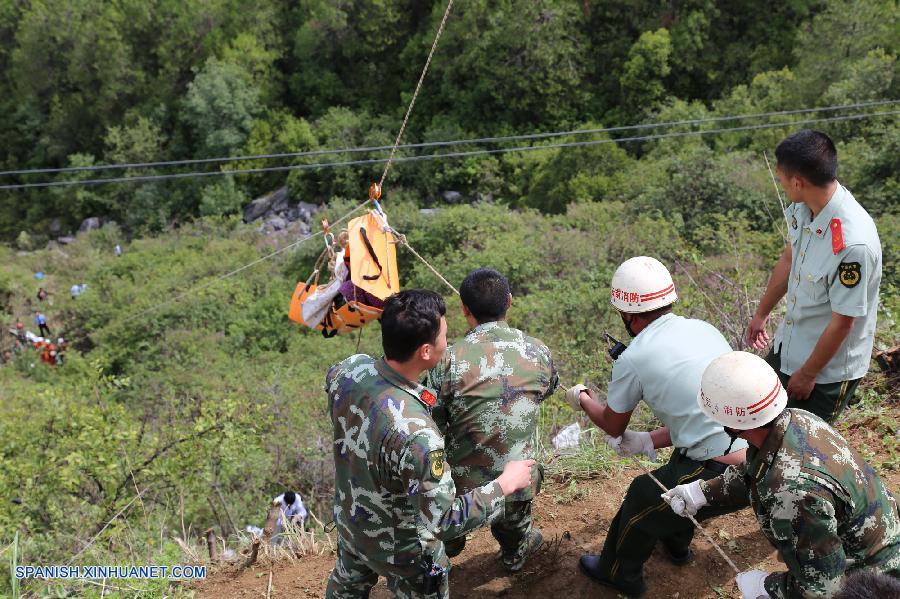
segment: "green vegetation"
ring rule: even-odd
[[[0,170],[79,166],[279,153],[389,144],[393,139],[446,4],[405,0],[301,0],[260,0],[250,11],[234,0],[191,3],[128,0],[112,3],[47,1],[10,4],[0,11],[0,135]],[[404,139],[421,142],[744,114],[899,97],[897,5],[889,0],[795,0],[774,6],[761,0],[742,0],[723,8],[711,0],[673,2],[476,1],[455,5]],[[573,200],[640,199],[664,211],[671,207],[655,203],[663,196],[679,201],[681,190],[706,209],[740,207],[759,217],[760,197],[729,196],[718,173],[731,171],[734,161],[757,163],[760,155],[791,128],[761,132],[546,152],[467,157],[409,164],[391,174],[390,191],[434,204],[445,190],[560,214]],[[118,222],[128,235],[154,233],[196,216],[235,214],[247,200],[288,182],[292,198],[317,203],[360,196],[373,170],[345,168],[198,178],[72,188],[42,188],[0,192],[0,239],[12,241],[23,231],[44,235],[53,227],[72,230],[86,217],[99,216]],[[843,143],[844,179],[873,210],[884,211],[897,199],[898,120],[894,118],[835,123],[827,128]],[[377,152],[258,160],[158,169],[136,166],[126,170],[4,176],[4,184],[220,169],[229,170],[384,156]],[[704,126],[759,124],[742,121]]]
[[[50,369],[27,351],[0,367],[0,592],[14,592],[10,564],[180,563],[187,559],[174,538],[194,542],[209,525],[233,541],[246,524],[262,525],[267,502],[286,487],[297,488],[319,519],[330,520],[331,434],[321,387],[326,367],[356,350],[357,337],[327,340],[286,320],[287,304],[296,281],[306,278],[322,246],[318,238],[224,280],[218,278],[298,238],[263,235],[236,216],[249,199],[286,184],[293,199],[327,204],[324,214],[333,219],[358,203],[381,166],[0,192],[0,305],[5,323],[30,322],[40,270],[53,304],[45,307],[51,329],[72,343],[65,365]],[[257,2],[251,12],[242,2],[47,2],[6,3],[0,11],[1,170],[246,155],[391,144],[445,5],[404,0]],[[386,183],[385,204],[393,225],[454,284],[475,266],[492,265],[509,276],[515,297],[511,323],[544,340],[554,350],[565,385],[581,380],[603,391],[610,370],[601,333],[626,336],[606,299],[610,276],[620,261],[634,255],[653,254],[672,267],[680,295],[679,313],[712,321],[740,348],[744,329],[782,245],[780,208],[763,158],[800,117],[778,117],[784,128],[395,164]],[[673,121],[900,97],[898,16],[894,2],[796,1],[779,4],[745,0],[720,9],[712,0],[669,2],[476,1],[456,5],[407,129],[410,142]],[[900,308],[900,119],[893,117],[817,124],[839,141],[840,179],[875,216],[885,250],[878,341],[882,347],[898,344]],[[898,468],[896,389],[873,372],[845,429],[870,438],[884,470]],[[598,436],[590,433],[581,453],[556,459],[549,470],[560,479],[620,471]],[[44,249],[54,218],[66,231],[92,215],[119,222],[79,236],[73,244]],[[427,268],[403,249],[399,253],[402,285],[446,290]],[[558,395],[546,402],[541,419],[545,438],[577,417]],[[51,594],[64,587],[81,596],[101,593],[100,587],[30,584],[23,591]],[[274,161],[241,160],[222,169],[319,162],[321,156]],[[359,351],[379,353],[378,324],[363,331]],[[448,293],[452,336],[465,332],[457,300]],[[162,593],[162,584],[127,581],[150,597]],[[67,293],[72,283],[88,283],[88,291],[74,301]],[[111,175],[154,175],[158,170],[137,166]],[[27,175],[1,182],[50,180],[54,175]],[[446,205],[442,193],[459,191],[462,204]],[[581,490],[573,481],[562,501],[576,500]],[[742,122],[697,124],[694,129],[729,127]],[[86,179],[110,174],[85,171],[65,176]],[[659,128],[624,133],[630,136],[672,132]],[[116,242],[126,247],[122,258],[111,254]],[[328,160],[361,158],[345,152]],[[643,412],[636,425],[653,424]]]

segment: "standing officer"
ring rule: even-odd
[[[732,350],[718,329],[703,321],[684,318],[671,313],[677,296],[671,275],[663,264],[651,257],[634,257],[621,264],[612,278],[611,302],[619,312],[625,327],[634,340],[614,363],[605,407],[581,384],[567,391],[567,399],[573,407],[583,409],[594,423],[608,433],[607,443],[623,456],[643,454],[655,460],[657,448],[675,446],[669,463],[654,471],[655,476],[669,487],[687,481],[712,478],[724,472],[728,465],[743,461],[747,443],[740,441],[732,447],[722,428],[703,413],[697,405],[696,399],[703,370],[717,357]],[[691,523],[674,515],[661,499],[655,482],[645,473],[632,481],[621,507],[611,523],[601,554],[581,556],[581,571],[598,582],[629,596],[640,596],[644,591],[643,566],[659,540],[671,561],[679,565],[687,563],[691,556],[689,547],[694,531]],[[642,399],[664,426],[651,432],[634,432],[626,429],[633,411]],[[739,509],[704,510],[699,516],[705,518]]]
[[[792,204],[785,213],[789,223],[790,242],[776,264],[758,308],[748,327],[748,341],[755,349],[764,349],[770,341],[765,326],[772,309],[787,294],[786,314],[776,333],[773,347],[766,359],[779,374],[789,397],[788,407],[808,410],[830,423],[834,422],[846,407],[860,380],[868,371],[874,339],[882,264],[882,250],[874,221],[848,190],[836,180],[837,152],[832,139],[819,131],[803,130],[784,139],[776,148],[777,174]]]
[[[384,359],[376,360],[364,354],[353,355],[331,368],[326,378],[329,410],[334,428],[335,493],[334,518],[338,535],[338,560],[328,582],[326,597],[336,599],[365,598],[380,575],[386,576],[389,589],[398,597],[449,597],[447,575],[449,564],[441,542],[477,528],[502,512],[504,497],[530,485],[533,460],[509,462],[497,478],[459,497],[445,461],[443,440],[430,415],[436,401],[434,393],[416,381],[428,369],[436,365],[446,349],[445,304],[438,294],[423,290],[405,290],[387,299],[381,320]]]
[[[745,352],[732,352],[714,360],[703,374],[698,403],[706,414],[724,427],[733,438],[740,437],[750,442],[746,464],[730,467],[724,475],[711,480],[678,485],[662,496],[677,514],[694,513],[706,506],[744,505],[748,498],[764,533],[788,568],[786,572],[767,573],[756,569],[737,575],[737,585],[745,598],[830,597],[840,589],[844,574],[864,568],[896,578],[900,577],[900,515],[898,503],[875,472],[837,432],[817,416],[800,409],[785,409],[788,399],[779,377],[763,359]]]
[[[447,457],[457,489],[466,493],[499,476],[507,460],[536,459],[539,412],[542,401],[558,388],[558,377],[548,348],[543,343],[506,324],[506,314],[513,301],[507,279],[495,269],[481,268],[470,273],[459,286],[463,313],[471,330],[446,352],[440,364],[429,372],[429,385],[438,391],[438,407],[435,411],[435,420],[445,434]],[[506,498],[504,515],[492,523],[491,532],[500,545],[502,566],[510,572],[520,571],[529,556],[541,546],[544,537],[532,525],[531,504],[542,483],[542,468],[539,463],[533,472],[531,485]],[[449,557],[461,552],[465,544],[465,535],[444,544]]]

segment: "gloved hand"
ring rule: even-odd
[[[646,455],[651,461],[655,461],[657,456],[651,436],[649,432],[634,432],[626,429],[621,437],[614,438],[607,435],[606,442],[617,454],[625,457],[629,457],[641,454]]]
[[[574,410],[578,411],[582,410],[579,397],[582,391],[588,391],[588,388],[582,384],[577,384],[567,390],[566,395],[566,401]]]
[[[660,496],[664,501],[669,504],[671,508],[676,514],[686,517],[689,515],[694,516],[703,507],[708,504],[708,502],[700,487],[701,481],[697,480],[690,483],[676,486]]]
[[[757,599],[762,598],[769,599],[770,597],[765,588],[764,582],[769,573],[761,570],[750,570],[736,575],[736,582],[739,590],[745,599]]]

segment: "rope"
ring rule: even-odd
[[[778,128],[817,123],[849,121],[896,115],[900,114],[900,110],[808,119],[781,123],[770,123],[693,131],[688,131],[577,142],[569,142],[532,146],[520,146],[509,148],[489,149],[409,156],[401,156],[393,158],[393,162],[415,162],[500,154],[504,153],[591,146],[612,143],[636,142],[709,135],[713,135]],[[8,190],[68,186],[82,186],[115,183],[148,182],[174,179],[240,175],[261,173],[357,166],[385,163],[389,160],[385,158],[373,158],[336,162],[328,162],[241,169],[226,171],[208,171],[155,175],[62,181],[49,181],[34,183],[0,185],[0,190]]]
[[[295,152],[244,155],[197,159],[186,159],[150,162],[105,164],[71,167],[25,169],[0,171],[0,176],[44,174],[166,167],[199,164],[211,164],[241,161],[262,160],[340,154],[362,153],[391,150],[394,146],[398,149],[413,149],[460,145],[472,145],[552,138],[556,137],[586,135],[633,130],[666,128],[678,126],[795,115],[816,112],[829,112],[900,104],[900,100],[883,100],[850,104],[757,113],[646,123],[596,128],[477,138],[433,141],[392,146],[388,145],[311,150]]]
[[[449,288],[457,295],[459,295],[459,291],[434,267],[413,248],[408,242],[405,235],[402,234],[393,229],[390,229],[397,239],[397,243],[404,246],[427,267]]]
[[[392,163],[398,146],[406,127],[409,118],[429,67],[448,18],[453,4],[453,0],[449,0],[445,11],[426,61],[402,123],[399,131],[379,182],[379,188],[382,188],[389,169]]]
[[[715,548],[728,565],[734,570],[736,574],[740,574],[740,571],[733,561],[729,558],[708,532],[699,524],[695,517],[685,512],[684,514],[704,536],[709,543]],[[666,493],[669,489],[658,480],[649,469],[642,464],[636,456],[632,456],[633,461]]]
[[[318,231],[260,258],[222,275],[206,283],[190,289],[174,297],[119,321],[122,325],[140,317],[192,295],[221,281],[227,279],[276,256],[298,246],[311,239],[324,234],[324,231]],[[333,222],[332,226],[339,224],[367,205],[368,199]]]
[[[777,198],[778,198],[782,213],[784,217],[786,227],[791,226],[787,220],[785,205],[772,168],[768,159],[767,153],[765,150],[763,154],[773,185],[775,189]],[[785,233],[781,233],[786,243],[787,241],[787,237]]]

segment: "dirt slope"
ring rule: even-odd
[[[508,575],[496,564],[497,546],[488,529],[476,531],[462,554],[455,559],[451,579],[452,597],[545,597],[555,594],[561,597],[616,597],[615,593],[592,582],[578,571],[577,562],[582,553],[600,551],[609,524],[619,505],[629,482],[640,471],[630,470],[613,480],[593,480],[578,483],[577,497],[573,501],[571,488],[549,482],[535,502],[536,523],[542,530],[547,541],[543,550],[517,575]],[[711,546],[698,536],[694,541],[695,561],[681,568],[672,565],[658,552],[652,556],[645,569],[649,599],[667,597],[693,598],[738,597],[733,584],[733,574]],[[748,510],[706,521],[705,527],[713,533],[740,568],[778,568],[774,552],[759,532],[755,519]],[[273,567],[272,598],[301,597],[323,597],[327,579],[334,564],[334,555],[326,555],[277,564]],[[224,597],[266,597],[269,567],[250,568],[237,576],[225,573],[214,575],[196,587],[198,598],[220,599]],[[390,597],[382,579],[371,595],[373,599]]]
[[[574,486],[546,481],[534,509],[536,524],[545,535],[545,546],[519,574],[509,575],[497,564],[497,545],[487,528],[475,531],[461,555],[454,559],[449,583],[453,599],[491,597],[613,598],[619,595],[587,579],[578,569],[578,558],[584,553],[597,553],[601,548],[609,525],[632,478],[642,472],[630,468],[617,477],[580,481]],[[235,575],[227,572],[215,573],[194,588],[199,599],[266,598],[269,572],[273,574],[270,598],[323,597],[327,579],[334,564],[334,555],[319,556],[254,567]],[[706,599],[741,598],[734,584],[734,574],[712,546],[698,532],[693,543],[695,558],[689,565],[678,567],[673,565],[657,550],[645,566],[645,578],[648,588],[646,599]],[[705,521],[704,525],[741,570],[756,568],[771,571],[784,569],[775,552],[762,535],[751,511],[747,510]],[[883,435],[883,421],[857,421],[846,434],[853,447],[861,448],[872,464],[892,462],[893,455]],[[900,496],[900,471],[892,469],[883,478],[894,494]],[[371,594],[372,599],[387,599],[391,597],[382,578]],[[889,414],[899,414],[892,406]]]

